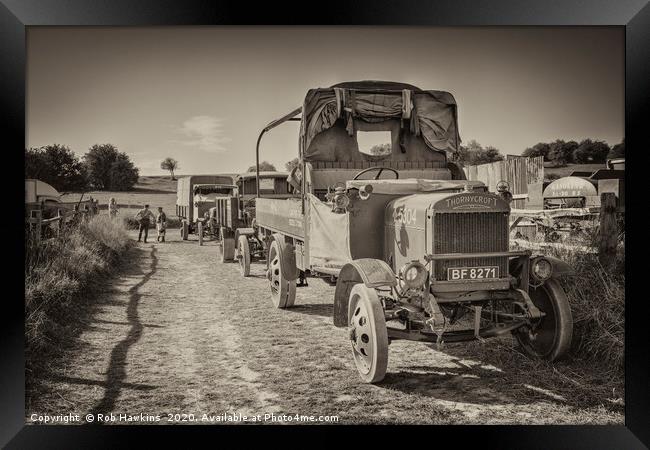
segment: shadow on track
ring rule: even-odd
[[[106,388],[103,397],[100,401],[90,412],[96,416],[99,412],[103,414],[112,411],[122,389],[126,384],[126,359],[129,348],[137,342],[141,337],[144,326],[140,321],[138,313],[138,304],[142,296],[139,292],[140,288],[147,283],[156,272],[158,264],[157,249],[152,245],[150,255],[151,260],[149,271],[144,275],[140,281],[129,289],[129,302],[127,308],[127,320],[131,327],[126,337],[113,348],[111,355],[105,383]]]

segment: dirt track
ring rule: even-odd
[[[128,254],[128,263],[105,289],[73,349],[66,351],[66,364],[58,376],[46,381],[44,392],[36,397],[27,412],[59,414],[68,412],[160,415],[164,423],[167,413],[194,414],[199,424],[203,414],[219,416],[227,412],[250,416],[260,414],[337,415],[342,423],[623,423],[622,407],[616,399],[623,393],[598,391],[603,382],[592,375],[585,376],[571,362],[554,366],[532,361],[513,351],[510,337],[481,344],[447,346],[439,352],[434,346],[410,342],[391,343],[387,378],[379,386],[364,385],[359,381],[350,354],[345,330],[335,328],[331,321],[333,288],[318,280],[310,281],[310,286],[298,289],[296,307],[282,311],[272,308],[262,263],[253,264],[250,278],[241,278],[237,264],[219,264],[217,244],[209,242],[201,248],[196,241],[180,241],[177,230],[170,230],[167,244],[139,244]]]

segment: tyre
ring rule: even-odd
[[[181,236],[182,240],[188,240],[189,232],[189,223],[185,220],[182,221],[181,230]]]
[[[197,227],[197,232],[199,244],[201,247],[203,244],[203,224],[202,222],[198,222]]]
[[[276,308],[288,308],[294,305],[296,292],[296,280],[289,281],[283,272],[282,267],[283,265],[281,261],[283,257],[287,257],[282,252],[282,248],[275,238],[271,244],[268,254],[268,275],[270,283],[271,294],[273,303]]]
[[[362,282],[354,285],[350,293],[348,309],[348,327],[354,361],[360,377],[365,383],[375,383],[384,379],[386,373],[388,360],[388,337],[383,307],[375,290],[366,286]]]
[[[536,288],[531,288],[529,294],[532,301],[545,315],[532,329],[519,329],[514,334],[519,344],[528,356],[553,361],[560,358],[566,354],[570,348],[573,330],[573,322],[572,315],[566,294],[557,280],[549,279],[542,285]]]
[[[250,265],[251,259],[249,242],[246,235],[241,235],[238,239],[238,258],[240,267],[240,271],[243,277],[248,277],[250,273]]]
[[[231,261],[234,259],[235,249],[235,240],[230,235],[226,229],[222,227],[220,231],[221,239],[221,262],[223,263]]]

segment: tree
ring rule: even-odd
[[[584,139],[573,152],[573,158],[575,163],[580,163],[584,164],[593,163],[604,163],[610,150],[609,145],[603,141],[593,141],[590,139]]]
[[[167,157],[162,161],[160,165],[161,169],[169,171],[172,180],[175,180],[174,173],[179,167],[178,165],[178,161],[170,157]]]
[[[129,190],[134,186],[138,179],[139,171],[133,164],[126,153],[119,152],[117,148],[111,144],[94,144],[84,156],[84,162],[87,168],[89,182],[95,189],[102,190]]]
[[[532,147],[526,149],[522,152],[522,156],[529,157],[534,157],[543,156],[545,161],[549,161],[548,156],[550,149],[550,144],[541,142],[536,144]]]
[[[613,146],[607,156],[607,159],[610,159],[625,158],[625,140],[623,139],[624,140],[620,143]]]
[[[85,168],[74,153],[66,146],[57,144],[53,144],[37,148],[31,148],[26,150],[25,161],[25,174],[26,178],[32,178],[41,180],[51,185],[56,189],[60,191],[77,191],[84,190],[87,186],[87,177]]]
[[[471,140],[465,146],[461,145],[459,150],[456,154],[455,161],[462,163],[464,165],[478,165],[503,160],[503,157],[497,148],[490,146],[484,147],[475,140]]]
[[[259,169],[261,171],[276,171],[276,170],[275,166],[270,163],[266,161],[260,162]],[[254,165],[249,167],[247,171],[250,172],[255,172],[256,170],[256,166]]]
[[[573,154],[575,150],[579,145],[576,141],[572,141],[566,142],[562,140],[558,139],[549,145],[549,151],[547,155],[547,159],[555,164],[555,166],[563,166],[573,162]]]
[[[125,153],[118,153],[115,160],[111,165],[109,176],[110,183],[109,188],[110,190],[119,191],[126,191],[131,190],[138,180],[139,175],[139,171],[133,164]]]
[[[295,167],[299,167],[300,162],[299,161],[299,157],[298,159],[297,157],[293,159],[284,164],[287,172],[291,172]]]

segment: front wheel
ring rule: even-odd
[[[352,352],[356,367],[362,380],[367,383],[375,383],[384,379],[386,373],[388,360],[388,336],[383,307],[375,290],[366,286],[362,282],[354,285],[350,293],[348,311],[348,330],[352,348]]]
[[[289,256],[282,253],[281,248],[277,240],[273,240],[269,249],[268,258],[268,276],[270,283],[271,294],[273,303],[276,308],[288,308],[294,305],[296,293],[296,280],[287,281],[287,274],[283,272],[281,259]]]
[[[250,251],[250,247],[247,236],[241,234],[238,239],[238,253],[237,257],[239,261],[240,271],[243,277],[248,277],[250,273],[250,262],[251,258]]]
[[[551,279],[536,288],[531,288],[529,294],[532,301],[545,315],[531,329],[525,328],[517,330],[514,334],[519,344],[528,356],[553,361],[562,357],[569,351],[572,339],[573,325],[572,314],[566,294],[557,280]]]
[[[230,235],[226,229],[222,227],[220,231],[221,239],[221,262],[224,263],[234,260],[235,246],[235,241],[233,237],[230,237]]]

